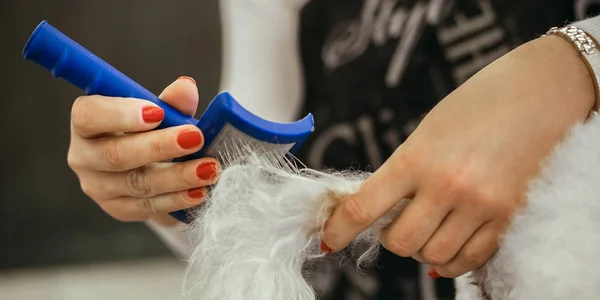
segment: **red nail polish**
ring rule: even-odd
[[[196,173],[197,177],[203,180],[211,180],[215,178],[217,174],[217,167],[215,162],[207,162],[209,163],[204,163],[199,165],[196,170]]]
[[[185,131],[187,132],[180,133],[177,139],[178,144],[183,148],[186,149],[193,148],[199,146],[202,142],[202,135],[197,131]]]
[[[142,117],[145,123],[152,123],[159,122],[163,120],[165,115],[164,110],[159,107],[153,106],[147,106],[142,109]]]
[[[191,81],[194,85],[196,85],[196,81],[191,77],[187,76],[181,76],[177,79],[180,80],[187,80]]]
[[[324,241],[321,241],[320,246],[321,251],[326,254],[328,254],[334,251],[330,248],[330,247],[326,245]]]
[[[195,199],[204,198],[206,194],[204,188],[196,188],[188,190],[188,196],[193,199]]]
[[[428,276],[431,278],[436,279],[442,278],[441,277],[437,271],[431,267],[430,267],[428,272]]]

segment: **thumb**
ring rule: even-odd
[[[191,116],[195,115],[198,105],[199,98],[198,91],[195,80],[193,78],[186,76],[182,76],[165,88],[159,96],[162,100],[166,102],[182,113]]]
[[[324,252],[338,251],[350,244],[355,238],[396,205],[399,201],[413,192],[415,187],[410,173],[400,157],[399,149],[376,171],[368,178],[364,182],[357,193],[345,197],[334,210],[325,227],[322,238]]]

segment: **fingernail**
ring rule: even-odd
[[[437,271],[431,267],[430,267],[428,272],[428,276],[431,278],[436,279],[442,278],[441,277]]]
[[[193,148],[199,146],[202,142],[202,138],[201,134],[197,131],[185,131],[187,132],[180,133],[177,139],[178,144],[183,148],[186,149]]]
[[[320,246],[321,251],[326,254],[328,254],[334,251],[330,248],[330,247],[326,245],[324,241],[321,241]]]
[[[182,76],[177,79],[179,80],[187,80],[191,81],[194,85],[196,85],[196,81],[191,77],[187,76]]]
[[[203,200],[203,199],[206,195],[204,188],[196,188],[188,190],[188,196],[192,199],[196,199]]]
[[[203,180],[211,180],[215,178],[217,174],[217,167],[215,162],[207,162],[209,163],[204,163],[199,165],[196,170],[196,173],[197,177]]]
[[[163,109],[159,107],[153,106],[147,106],[142,109],[142,115],[144,122],[149,123],[153,123],[161,121],[164,119],[165,114]]]

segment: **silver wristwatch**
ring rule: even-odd
[[[564,38],[572,43],[579,52],[590,73],[595,80],[594,84],[595,90],[595,97],[596,101],[594,107],[590,113],[590,115],[597,115],[600,108],[600,50],[596,41],[589,36],[586,32],[574,26],[570,25],[565,27],[553,27],[543,36],[550,35],[556,35]]]

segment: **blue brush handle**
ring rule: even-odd
[[[42,21],[32,34],[23,51],[24,58],[35,62],[51,72],[54,77],[62,78],[84,91],[86,95],[99,95],[115,97],[128,97],[148,100],[156,104],[165,111],[165,117],[158,128],[163,128],[187,124],[197,125],[198,119],[183,114],[131,79],[81,46],[46,22]]]
[[[233,135],[235,141],[242,139],[250,139],[273,147],[288,146],[290,153],[295,152],[314,130],[314,121],[311,114],[296,122],[288,123],[279,123],[267,121],[251,113],[241,106],[232,96],[225,92],[219,94],[211,102],[199,120],[183,114],[131,79],[44,21],[37,26],[24,47],[23,54],[24,58],[33,61],[51,72],[54,77],[62,78],[83,90],[86,95],[98,95],[114,97],[128,97],[148,100],[156,104],[165,111],[165,117],[157,129],[189,124],[195,125],[203,132],[205,141],[202,149],[195,153],[173,160],[184,161],[210,155],[216,155],[227,147],[224,136]],[[182,222],[189,222],[187,211],[182,210],[170,214]]]

